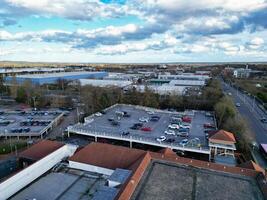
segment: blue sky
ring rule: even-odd
[[[138,0],[37,0],[33,1],[27,0],[0,0],[0,60],[30,61],[67,62],[210,62],[240,62],[267,61],[267,0],[261,0]]]

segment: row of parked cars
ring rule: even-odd
[[[189,116],[176,115],[171,117],[170,123],[164,133],[166,135],[159,136],[161,137],[156,138],[156,141],[160,142],[164,142],[171,143],[175,142],[175,138],[168,138],[165,136],[173,136],[188,137],[191,126],[192,118],[188,117]],[[184,139],[178,143],[183,146],[187,145],[189,140],[187,139]]]
[[[29,121],[24,121],[20,122],[20,126],[47,126],[52,122],[49,120],[27,120]]]
[[[11,132],[14,133],[26,133],[30,132],[31,129],[28,127],[24,128],[15,128],[11,129]]]
[[[23,116],[24,115],[39,116],[43,116],[54,115],[54,116],[59,114],[62,112],[54,111],[48,111],[50,112],[46,111],[34,111],[28,112],[24,111],[20,111],[18,114]]]

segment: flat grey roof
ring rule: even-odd
[[[80,71],[78,72],[67,72],[51,73],[39,74],[35,74],[19,75],[15,77],[20,78],[38,78],[36,79],[44,78],[59,77],[70,76],[74,76],[90,74],[93,74],[104,73],[100,71],[98,72],[92,72],[84,71]]]
[[[78,170],[69,169],[65,168],[66,172],[52,172],[40,178],[33,182],[28,186],[9,199],[14,200],[24,200],[28,199],[45,200],[82,200],[91,199],[100,194],[97,194],[100,190],[103,194],[102,186],[106,185],[106,178],[100,174],[85,172]]]
[[[131,173],[131,171],[129,170],[117,168],[108,179],[108,180],[118,182],[123,184],[129,177]]]
[[[134,200],[155,200],[166,199],[170,200],[185,199],[210,200],[208,199],[225,200],[259,200],[264,199],[255,179],[249,177],[221,172],[206,170],[172,163],[157,161],[153,161],[148,168],[145,173],[135,191],[131,199]]]
[[[111,200],[115,199],[116,196],[118,192],[118,189],[105,186],[101,186],[97,191],[92,200]]]

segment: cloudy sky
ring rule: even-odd
[[[204,62],[259,61],[267,61],[267,0],[116,0],[0,0],[0,60],[77,62],[196,62],[200,61]]]

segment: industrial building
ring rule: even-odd
[[[213,199],[244,200],[262,200],[266,198],[267,192],[266,180],[263,169],[251,161],[243,164],[238,167],[223,165],[177,156],[175,152],[168,148],[164,148],[158,152],[153,152],[101,143],[93,142],[82,148],[74,145],[64,144],[54,141],[42,140],[17,156],[25,164],[25,168],[0,182],[0,199],[7,199],[18,200],[23,199],[58,200],[62,199],[67,200],[89,199],[96,200],[129,200],[168,199],[172,200],[177,199],[196,199],[200,200]],[[27,165],[28,160],[32,161]]]
[[[158,79],[169,80],[200,80],[205,81],[211,78],[210,77],[209,75],[205,75],[192,73],[184,73],[180,74],[177,74],[173,75],[169,74],[165,75],[167,74],[162,74],[158,75]]]
[[[92,79],[79,79],[79,81],[81,85],[82,86],[89,85],[99,87],[114,87],[123,88],[121,89],[128,87],[132,85],[132,81],[118,80],[108,80]]]
[[[40,84],[38,85],[47,84],[52,84],[59,80],[64,80],[73,81],[75,80],[88,78],[95,79],[93,78],[97,79],[102,78],[108,75],[108,73],[103,71],[95,72],[79,71],[81,72],[73,72],[53,73],[39,74],[25,75],[21,75],[13,77],[14,76],[9,76],[5,78],[6,83],[9,84],[13,84],[14,82],[18,84],[22,84],[23,82],[28,81],[32,82],[34,84]]]
[[[33,67],[31,68],[6,68],[0,69],[0,74],[7,76],[8,75],[26,74],[33,74],[50,73],[63,72],[66,70],[63,68],[57,68],[49,67],[51,68],[46,67],[38,68]]]
[[[136,90],[140,92],[144,92],[146,87],[150,90],[160,95],[183,95],[187,87],[185,86],[177,86],[168,84],[165,84],[161,85],[135,85],[133,86]]]

